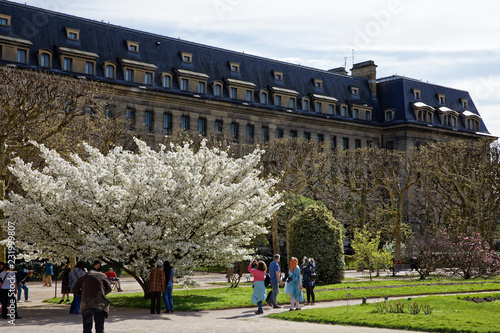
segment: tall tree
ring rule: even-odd
[[[36,250],[41,257],[76,256],[100,259],[127,272],[135,278],[147,294],[149,270],[159,258],[168,259],[178,266],[191,267],[202,264],[228,264],[245,258],[254,251],[247,246],[253,236],[267,232],[264,223],[281,205],[279,195],[271,195],[270,190],[276,184],[273,178],[262,178],[257,168],[262,152],[258,149],[243,158],[235,159],[217,149],[210,150],[202,143],[196,153],[187,145],[174,147],[169,152],[164,145],[157,153],[137,139],[138,154],[116,147],[106,155],[87,145],[85,158],[72,153],[69,162],[55,151],[38,144],[45,166],[39,170],[17,157],[10,169],[24,188],[24,195],[11,193],[9,201],[5,200],[0,202],[8,223],[16,223],[16,235],[30,243],[17,243],[26,250]]]
[[[107,86],[86,80],[28,70],[22,70],[7,66],[0,65],[0,200],[4,199],[7,188],[12,184],[8,171],[8,167],[13,157],[20,156],[28,160],[36,154],[32,145],[27,144],[30,139],[42,143],[47,143],[51,140],[59,146],[70,143],[75,146],[75,137],[71,137],[71,141],[60,140],[52,140],[77,119],[83,118],[89,107],[99,108],[99,99],[103,99],[107,90]],[[1,251],[0,260],[4,259]]]
[[[500,204],[500,151],[497,145],[491,144],[489,139],[478,142],[470,143],[459,141],[433,144],[427,147],[428,156],[427,160],[432,162],[429,171],[434,182],[436,191],[444,202],[443,208],[447,208],[443,214],[448,217],[448,224],[451,218],[464,232],[467,227],[473,227],[493,245],[494,234],[497,226],[497,217]]]
[[[387,205],[387,210],[392,215],[393,219],[395,248],[394,249],[395,261],[401,260],[401,245],[403,238],[403,217],[405,213],[405,203],[408,199],[410,189],[421,182],[421,172],[423,164],[420,149],[414,149],[406,152],[382,149],[377,149],[372,157],[369,167],[371,176],[375,179],[374,182],[381,191],[382,196]]]
[[[289,220],[297,213],[296,208],[299,207],[300,197],[306,190],[308,186],[313,180],[315,163],[320,152],[318,144],[309,140],[298,138],[283,138],[273,140],[263,145],[265,152],[262,159],[263,167],[266,172],[279,180],[276,187],[278,191],[288,193],[284,197],[284,201],[287,206],[286,215],[284,221],[286,233],[286,241],[288,260],[290,259],[289,242],[288,243]],[[272,223],[273,237],[273,250],[276,250],[278,242],[278,219],[273,219]]]

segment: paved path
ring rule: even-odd
[[[183,333],[198,332],[272,332],[277,333],[284,332],[288,333],[299,332],[303,333],[314,332],[358,333],[372,332],[381,333],[408,332],[403,331],[383,329],[291,322],[268,318],[264,315],[255,315],[256,308],[243,308],[223,310],[188,312],[177,312],[170,314],[151,315],[147,309],[135,309],[112,308],[110,315],[105,324],[106,333],[140,332],[149,333],[170,331]],[[44,299],[54,297],[54,285],[51,289],[42,287],[41,283],[35,282],[29,282],[30,296],[32,303],[19,303],[19,313],[23,318],[16,321],[11,330],[3,330],[6,321],[0,322],[2,332],[27,332],[31,333],[46,332],[82,332],[81,316],[68,314],[69,310],[67,305],[52,305],[40,302]],[[209,281],[224,281],[224,275],[210,274],[195,277],[203,287],[210,286]],[[133,279],[125,278],[121,287],[127,292],[140,291],[140,287]],[[345,306],[345,301],[317,303],[315,307]],[[288,311],[289,307],[285,305],[282,309],[272,309],[264,307],[265,314]],[[350,304],[356,304],[360,301],[350,301]],[[304,306],[303,311],[308,309]]]

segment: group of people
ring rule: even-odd
[[[61,292],[62,298],[59,303],[70,301],[69,293],[73,293],[74,297],[70,307],[70,314],[82,314],[84,333],[91,332],[94,322],[97,333],[104,333],[104,321],[108,314],[110,301],[106,296],[112,289],[112,283],[116,284],[119,292],[121,289],[120,282],[115,272],[111,269],[105,274],[100,271],[101,262],[97,260],[93,264],[93,268],[87,272],[84,261],[78,261],[73,271],[69,262],[64,263],[63,270]],[[28,295],[29,288],[26,285],[33,275],[33,270],[22,269],[14,273],[12,265],[6,265],[0,262],[0,297],[2,305],[2,317],[5,319],[21,319],[17,312],[17,302],[21,302],[21,292],[24,290],[26,302],[30,302]],[[53,271],[53,264],[48,262],[42,263],[44,276],[44,286],[51,286]]]
[[[156,266],[150,271],[149,287],[151,302],[150,310],[151,314],[161,314],[161,297],[163,294],[163,300],[166,308],[165,313],[173,313],[174,310],[172,294],[174,278],[174,270],[169,261],[163,262],[162,260],[158,260]]]
[[[300,302],[304,302],[303,287],[307,292],[307,304],[314,305],[315,301],[314,287],[315,287],[316,266],[313,258],[309,258],[304,257],[302,265],[299,267],[298,259],[292,256],[289,266],[288,277],[285,282],[284,293],[290,295],[290,311],[301,310]],[[264,261],[251,260],[247,270],[254,276],[253,289],[251,300],[253,304],[257,304],[258,308],[255,314],[263,314],[263,301],[265,300],[268,305],[273,308],[281,308],[277,303],[277,297],[279,293],[279,285],[283,286],[279,265],[280,259],[280,255],[276,254],[269,266],[269,274],[271,287],[272,289],[266,297],[266,287],[265,283],[267,267]]]

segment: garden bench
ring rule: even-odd
[[[410,264],[401,264],[397,265],[394,265],[391,269],[387,271],[387,275],[389,276],[392,275],[396,275],[400,273],[403,273],[407,275],[412,275],[412,268]]]

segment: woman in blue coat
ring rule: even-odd
[[[45,282],[44,286],[51,287],[52,285],[52,275],[54,274],[53,269],[53,264],[50,262],[46,262],[42,265],[44,265],[44,274],[45,278],[44,282]]]
[[[300,268],[298,266],[298,259],[292,256],[290,263],[289,268],[289,280],[291,276],[291,281],[286,283],[284,290],[284,293],[290,295],[290,300],[291,304],[290,311],[297,310],[301,310],[300,303],[304,301],[304,298],[302,293],[301,276]]]

